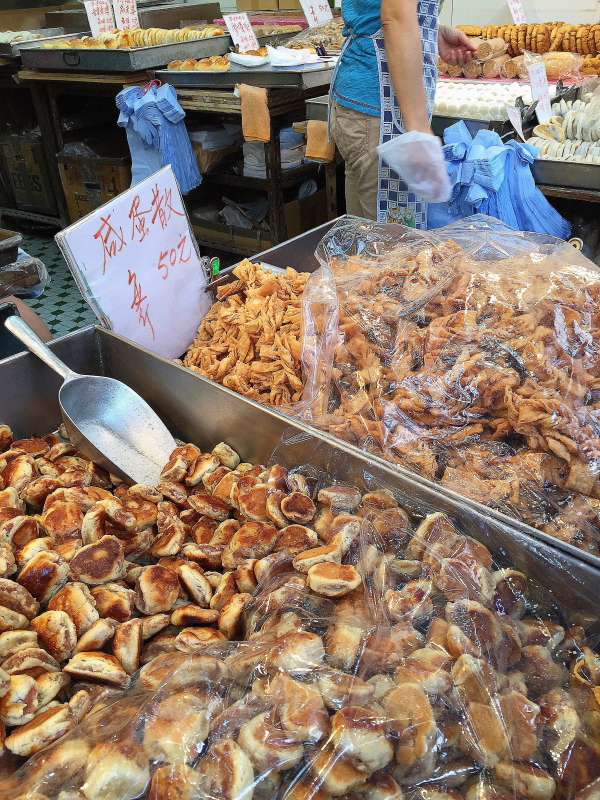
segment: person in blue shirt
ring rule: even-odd
[[[439,0],[342,0],[342,14],[345,25],[345,43],[332,84],[330,96],[330,116],[331,132],[346,163],[346,197],[348,213],[382,221],[398,221],[424,228],[427,222],[427,204],[377,155],[377,146],[412,130],[425,135],[412,137],[429,143],[425,148],[419,141],[409,144],[411,175],[415,174],[432,184],[431,194],[442,200],[449,186],[441,149],[431,130],[430,122],[437,78],[437,54],[448,64],[462,64],[470,61],[476,49],[462,31],[448,26],[438,26]]]

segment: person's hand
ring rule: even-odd
[[[436,136],[413,130],[393,138],[376,149],[385,162],[400,175],[410,190],[428,202],[438,203],[449,201],[451,194],[451,186],[440,140]]]
[[[476,48],[464,33],[456,28],[444,25],[439,26],[438,41],[438,49],[439,55],[444,62],[453,66],[463,66],[471,61],[476,52]]]

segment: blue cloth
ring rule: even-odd
[[[444,133],[444,152],[453,189],[449,203],[430,206],[429,229],[441,227],[451,221],[479,213],[499,219],[517,230],[545,233],[564,239],[570,235],[570,225],[550,204],[535,184],[530,166],[540,150],[532,145],[513,141],[504,144],[496,132],[482,130],[473,138],[462,121],[446,129]]]
[[[380,116],[380,95],[377,60],[374,44],[371,37],[381,29],[381,0],[342,0],[342,13],[345,24],[344,35],[357,34],[346,44],[334,85],[331,90],[332,96],[339,104],[373,116]]]
[[[126,130],[132,158],[132,186],[147,177],[161,167],[171,164],[182,194],[186,194],[201,183],[202,179],[184,122],[185,113],[178,102],[176,92],[173,86],[166,84],[159,87],[151,84],[148,89],[135,86],[124,89],[117,95],[116,104],[120,111],[118,124]]]

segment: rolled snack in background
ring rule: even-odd
[[[443,74],[448,74],[448,66],[443,60],[440,56],[437,61],[437,65],[438,73]]]
[[[477,60],[473,60],[463,66],[462,71],[465,78],[474,79],[481,77],[483,73],[483,62]]]
[[[508,55],[505,54],[484,62],[482,69],[484,78],[496,78],[501,76],[501,68],[503,64],[511,60]]]
[[[457,66],[447,65],[448,74],[452,77],[462,77],[463,73],[463,68],[459,66]]]
[[[518,56],[520,57],[511,58],[501,63],[500,68],[500,76],[509,79],[513,79],[517,77],[518,73],[519,63],[519,59],[523,60],[523,56]]]
[[[504,54],[508,48],[507,42],[503,39],[498,37],[484,41],[478,46],[476,55],[479,60],[488,60]]]

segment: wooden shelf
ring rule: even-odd
[[[590,202],[600,203],[600,190],[598,191],[540,184],[536,186],[544,195],[563,198],[573,200],[578,200]]]

